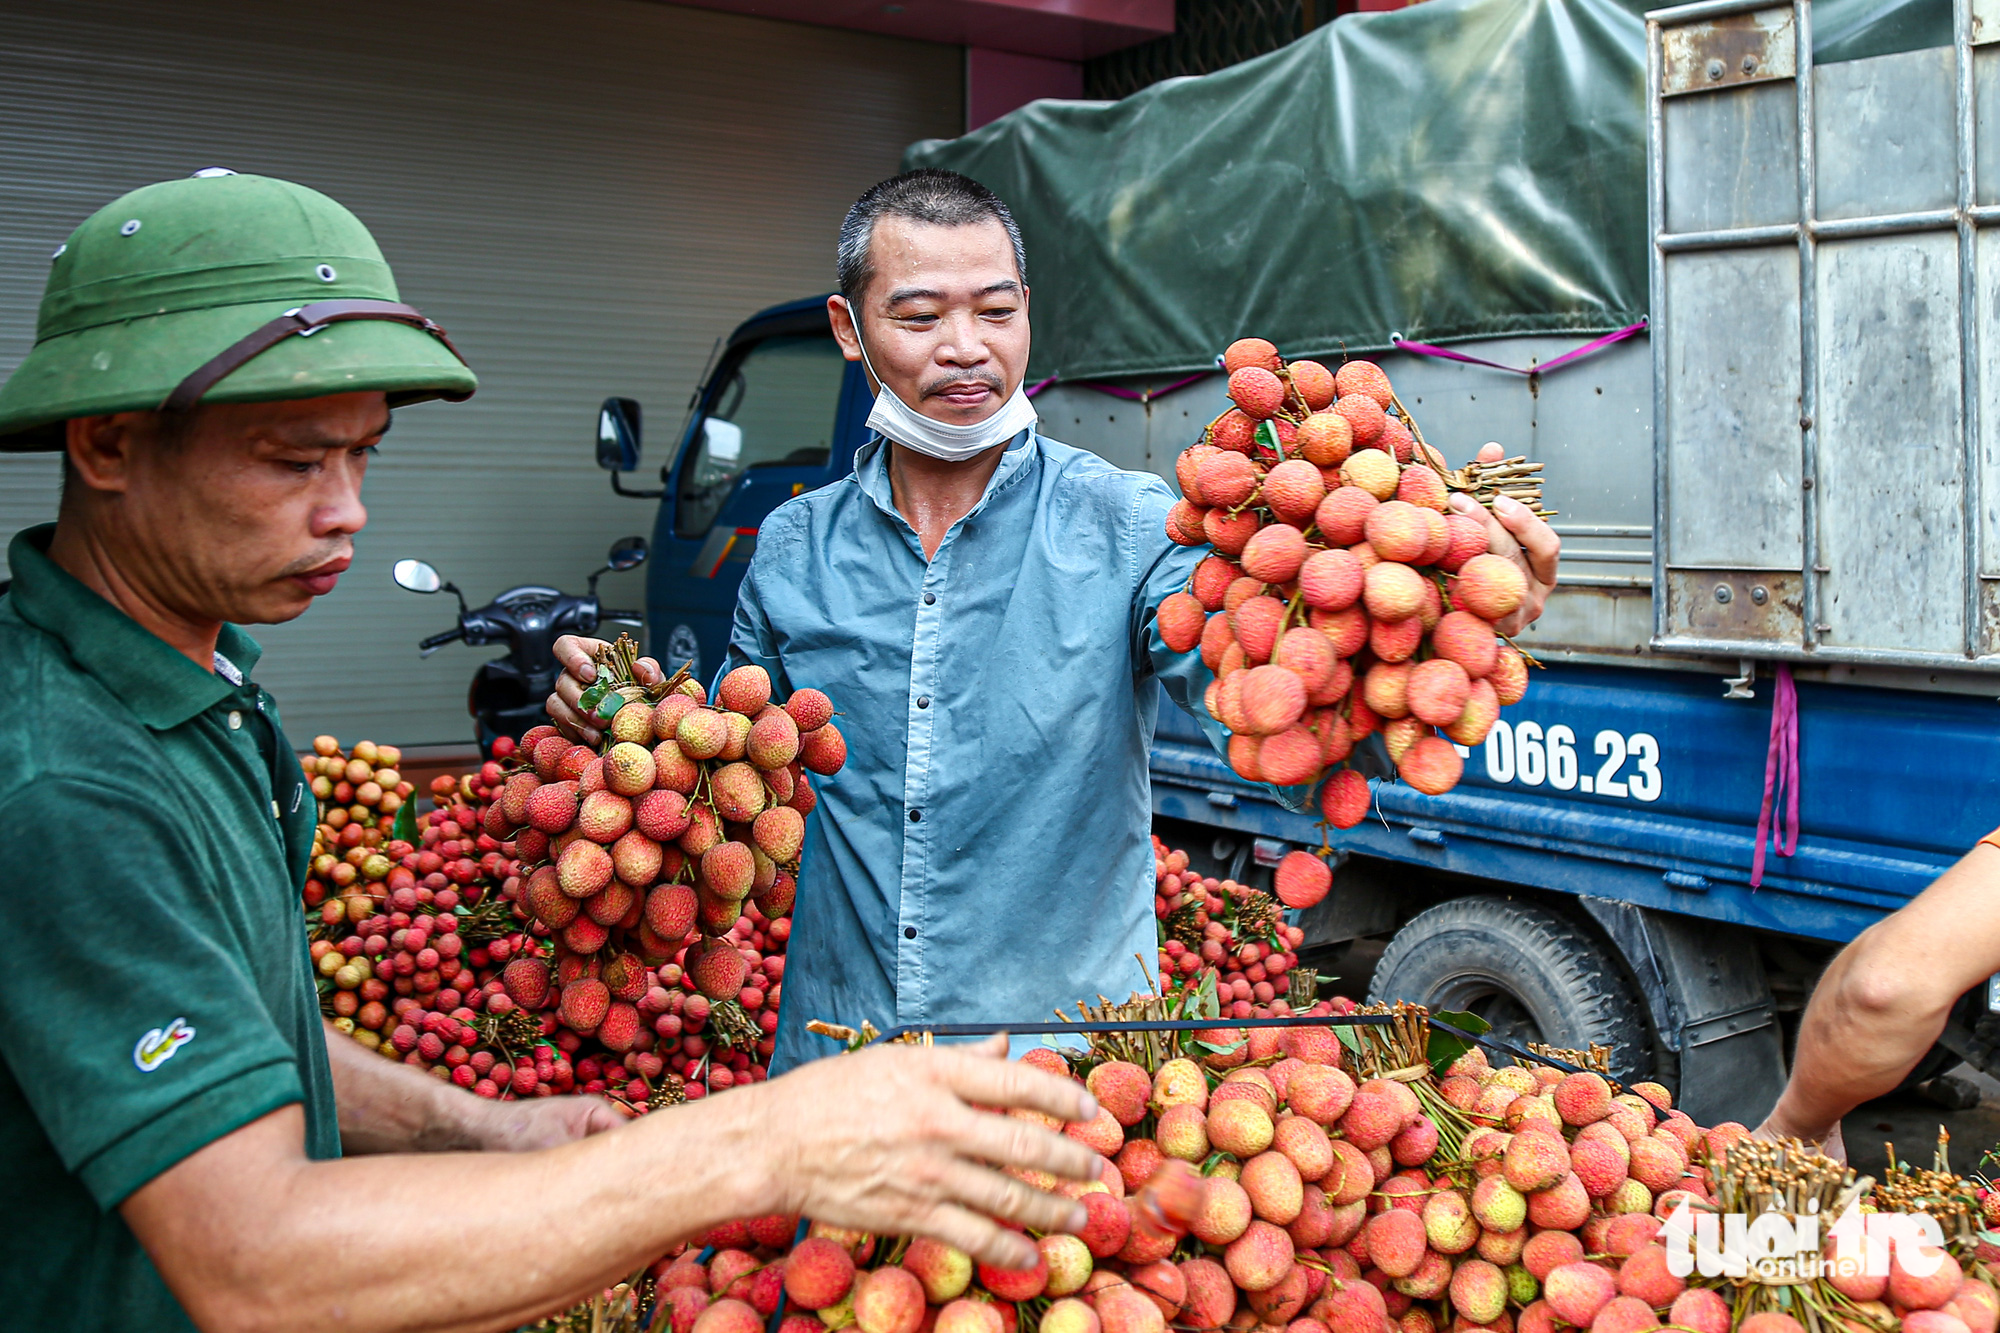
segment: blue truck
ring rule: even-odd
[[[1163,699],[1151,766],[1157,832],[1215,872],[1255,878],[1291,848],[1331,845],[1335,890],[1300,918],[1314,964],[1381,997],[1478,1012],[1506,1034],[1569,1049],[1606,1044],[1618,1076],[1660,1078],[1699,1121],[1759,1119],[1777,1096],[1804,998],[1837,946],[1913,897],[2000,819],[2000,475],[2000,369],[1976,313],[2000,294],[1989,226],[2000,219],[2000,169],[1986,171],[1988,101],[2000,88],[1967,3],[1947,44],[1816,63],[1811,4],[1720,0],[1652,13],[1645,24],[1648,328],[1581,361],[1531,375],[1581,339],[1537,332],[1460,345],[1477,363],[1393,349],[1378,356],[1428,437],[1461,462],[1488,438],[1543,461],[1564,547],[1562,583],[1522,645],[1541,663],[1528,694],[1467,758],[1463,783],[1441,797],[1380,780],[1366,821],[1335,833],[1233,775],[1187,717]],[[766,513],[848,472],[871,402],[860,368],[841,359],[817,295],[755,314],[727,338],[651,491],[629,491],[617,477],[638,467],[637,403],[607,403],[598,454],[621,492],[659,497],[647,609],[651,651],[711,671],[724,655],[736,592]],[[1178,385],[1157,375],[1041,387],[1043,432],[1172,481],[1172,460],[1226,404],[1219,374]],[[1984,993],[1967,998],[1919,1077],[1964,1060],[1996,1067]],[[1778,844],[1751,883],[1763,813]],[[1876,170],[1891,145],[1899,170]]]

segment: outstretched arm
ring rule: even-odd
[[[349,1156],[392,1152],[519,1151],[551,1147],[620,1126],[628,1117],[601,1097],[573,1096],[500,1101],[479,1097],[461,1088],[366,1051],[328,1026],[326,1044],[333,1076],[343,1152]]]
[[[1098,1159],[1087,1147],[1022,1119],[974,1108],[1020,1106],[1070,1121],[1092,1118],[1096,1104],[1077,1084],[1004,1059],[1003,1040],[972,1049],[883,1048],[817,1062],[791,1074],[649,1116],[555,1148],[506,1154],[440,1153],[310,1161],[303,1154],[303,1114],[296,1104],[271,1113],[189,1155],[130,1195],[120,1210],[180,1302],[203,1330],[276,1330],[338,1325],[350,1330],[484,1330],[512,1328],[629,1276],[679,1242],[729,1219],[797,1213],[878,1235],[929,1234],[996,1264],[1032,1265],[1033,1241],[1001,1224],[1072,1231],[1083,1223],[1081,1206],[1002,1174],[999,1166],[1044,1170],[1077,1180],[1095,1178]],[[436,1253],[438,1207],[476,1193],[494,1206],[454,1216],[449,1261],[384,1268],[381,1255]]]
[[[1863,1102],[1892,1091],[1934,1044],[1958,998],[2000,969],[2000,916],[1993,909],[2000,892],[2000,850],[1982,842],[1904,908],[1867,929],[1838,954],[1818,982],[1802,1019],[1788,1086],[1757,1133],[1766,1137],[1796,1137],[1816,1142],[1837,1136],[1841,1117]]]

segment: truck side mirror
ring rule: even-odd
[[[607,557],[607,564],[610,570],[620,572],[632,569],[644,563],[649,553],[648,543],[644,537],[636,535],[621,539],[612,546]]]
[[[613,472],[630,472],[638,467],[641,449],[641,408],[638,400],[611,396],[601,406],[596,439],[596,458],[599,468]]]

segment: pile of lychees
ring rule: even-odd
[[[1161,994],[1171,999],[1212,989],[1219,1017],[1241,1019],[1342,1013],[1351,1001],[1317,999],[1316,979],[1309,970],[1300,972],[1298,950],[1304,941],[1304,930],[1282,920],[1285,908],[1310,906],[1324,896],[1325,888],[1307,902],[1276,896],[1228,878],[1198,875],[1190,870],[1187,852],[1170,848],[1155,834],[1156,909],[1160,933],[1158,964]],[[1294,877],[1313,873],[1289,863],[1294,856],[1324,871],[1325,863],[1305,852],[1292,852],[1279,887],[1289,888]]]
[[[1269,341],[1245,337],[1223,353],[1234,407],[1216,419],[1175,464],[1182,497],[1169,514],[1167,532],[1179,544],[1213,548],[1193,574],[1189,589],[1164,599],[1158,618],[1163,639],[1175,652],[1195,650],[1215,673],[1204,706],[1230,730],[1229,762],[1246,779],[1287,785],[1319,783],[1322,813],[1337,828],[1357,824],[1370,805],[1368,783],[1358,770],[1342,766],[1356,744],[1379,729],[1402,780],[1430,795],[1451,790],[1463,771],[1457,747],[1481,744],[1502,707],[1524,697],[1526,661],[1494,628],[1524,601],[1526,579],[1514,562],[1489,552],[1486,525],[1448,510],[1449,485],[1440,459],[1420,440],[1380,367],[1357,359],[1332,372],[1316,361],[1283,361]]]
[[[1031,1051],[1025,1061],[1086,1083],[1101,1107],[1095,1121],[1061,1128],[1102,1155],[1098,1180],[1079,1185],[1029,1173],[1022,1179],[1082,1201],[1088,1218],[1075,1234],[1040,1235],[1037,1265],[1025,1271],[995,1269],[935,1241],[869,1237],[818,1226],[794,1247],[795,1218],[769,1217],[723,1226],[656,1269],[664,1308],[658,1326],[679,1333],[755,1333],[785,1305],[780,1333],[858,1328],[861,1333],[1163,1333],[1168,1329],[1314,1333],[1640,1333],[1668,1326],[1698,1333],[1805,1333],[1804,1321],[1779,1311],[1743,1315],[1728,1280],[1676,1276],[1659,1233],[1677,1206],[1706,1211],[1744,1179],[1770,1186],[1774,1174],[1737,1151],[1749,1131],[1734,1121],[1705,1130],[1675,1108],[1665,1087],[1643,1082],[1622,1093],[1600,1073],[1533,1063],[1494,1067],[1476,1047],[1458,1056],[1438,1078],[1427,1063],[1422,1011],[1402,1005],[1386,1014],[1420,1043],[1409,1051],[1357,1025],[1209,1029],[1152,1068],[1101,1053]],[[1937,1255],[1940,1267],[1896,1257],[1888,1274],[1842,1290],[1841,1316],[1814,1326],[1850,1333],[1901,1327],[1908,1333],[1993,1333],[2000,1306],[1982,1268]]]

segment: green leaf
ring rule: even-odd
[[[392,840],[399,840],[407,842],[414,846],[419,842],[420,836],[416,826],[414,798],[404,800],[397,812],[392,826],[391,835]]]
[[[1443,1077],[1450,1065],[1472,1048],[1475,1043],[1434,1028],[1429,1035],[1426,1050],[1426,1057],[1435,1076]],[[1484,1034],[1491,1030],[1491,1024],[1474,1013],[1458,1011],[1441,1011],[1432,1016],[1439,1021],[1475,1035]]]
[[[1240,1050],[1246,1045],[1245,1041],[1227,1044],[1219,1044],[1196,1040],[1195,1045],[1207,1051],[1217,1054],[1224,1054]]]
[[[1255,437],[1257,442],[1282,457],[1283,451],[1274,420],[1267,419],[1259,422],[1255,430]]]
[[[1216,973],[1214,969],[1203,969],[1202,979],[1196,999],[1197,1012],[1201,1018],[1216,1019],[1220,1017],[1219,1003],[1216,992]]]
[[[1334,1030],[1341,1043],[1349,1049],[1357,1053],[1361,1053],[1362,1047],[1359,1037],[1355,1029],[1350,1026],[1336,1026]]]

